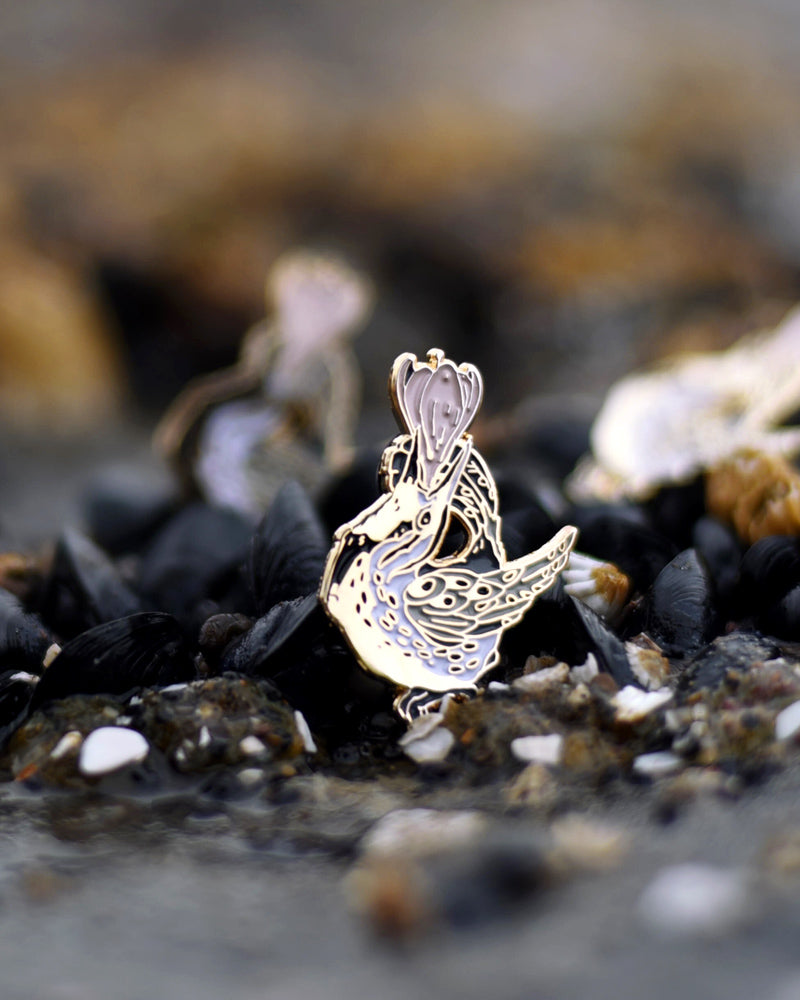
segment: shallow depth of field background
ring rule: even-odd
[[[800,8],[788,0],[651,3],[640,0],[533,2],[253,2],[32,0],[3,6],[0,30],[0,475],[13,480],[22,441],[63,441],[64,455],[120,432],[107,450],[124,453],[130,432],[142,447],[159,413],[191,375],[231,362],[246,326],[263,314],[263,275],[280,251],[298,244],[338,249],[375,279],[378,309],[356,348],[366,376],[366,409],[384,416],[386,371],[396,352],[439,346],[485,370],[488,413],[503,411],[529,394],[579,397],[591,411],[618,374],[677,349],[725,345],[747,330],[776,320],[800,293]]]

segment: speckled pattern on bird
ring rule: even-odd
[[[519,559],[508,562],[501,539],[497,492],[492,475],[466,432],[482,401],[482,378],[474,365],[457,366],[437,350],[431,350],[425,363],[406,353],[396,360],[389,385],[394,406],[402,431],[386,448],[381,461],[382,497],[336,531],[319,594],[329,616],[340,627],[363,667],[394,682],[401,690],[394,707],[408,720],[440,700],[436,696],[448,691],[475,692],[477,679],[497,664],[502,631],[521,620],[538,595],[550,587],[566,564],[578,533],[574,527],[564,527],[546,545]]]

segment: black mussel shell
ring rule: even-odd
[[[650,586],[661,571],[677,553],[677,546],[667,538],[640,520],[635,511],[622,511],[591,513],[577,506],[570,514],[570,521],[580,529],[580,549],[587,554],[615,564],[632,579],[636,591],[643,592]]]
[[[787,536],[768,536],[756,542],[747,550],[742,558],[740,569],[740,597],[743,607],[759,610],[768,607],[782,598],[787,592],[800,584],[800,539]]]
[[[331,481],[320,498],[319,505],[320,515],[330,536],[337,528],[355,517],[378,498],[381,492],[378,480],[378,470],[382,453],[380,449],[369,448],[360,451],[348,470]]]
[[[594,653],[600,669],[609,674],[621,688],[628,685],[641,686],[631,668],[623,641],[615,635],[605,621],[589,607],[579,600],[570,596],[589,641],[590,648],[586,651]]]
[[[207,615],[196,618],[195,609],[204,598],[216,598],[221,590],[228,589],[239,568],[244,562],[252,528],[244,518],[230,510],[217,508],[198,502],[185,507],[159,532],[142,561],[139,584],[141,591],[156,607],[174,615],[188,628],[198,629]]]
[[[191,680],[195,674],[194,666],[178,622],[170,615],[158,612],[145,612],[96,626],[67,642],[45,672],[36,688],[31,707],[35,708],[49,701],[77,694],[98,694],[121,695],[139,687],[161,686]]]
[[[43,670],[42,662],[48,648],[55,640],[35,615],[25,612],[19,600],[7,591],[0,588],[0,670],[21,670],[39,674]]]
[[[692,538],[694,547],[707,569],[715,589],[718,605],[722,613],[729,614],[739,581],[739,569],[742,556],[741,547],[733,531],[713,517],[705,516],[695,522]]]
[[[777,603],[766,609],[760,620],[760,624],[766,632],[779,638],[794,641],[800,641],[800,585],[793,588],[786,594]]]
[[[140,551],[176,511],[178,502],[172,491],[164,485],[143,480],[138,471],[114,469],[97,478],[85,495],[82,507],[88,533],[104,550],[114,556]]]
[[[702,476],[698,476],[690,483],[662,488],[643,506],[654,529],[682,549],[692,545],[692,526],[705,512],[705,484]]]
[[[694,549],[687,549],[675,557],[662,571],[645,597],[638,611],[644,622],[631,622],[637,631],[641,623],[643,628],[668,656],[684,656],[694,654],[708,641],[713,633],[716,618],[711,583],[708,572]]]
[[[251,541],[248,565],[250,583],[256,611],[259,616],[276,604],[315,593],[318,588],[330,542],[324,527],[306,492],[298,482],[290,481],[281,488],[266,515],[259,525]]]
[[[27,713],[35,690],[36,682],[35,676],[22,671],[7,670],[0,674],[0,748],[4,745],[7,739],[24,719]]]
[[[780,649],[775,643],[757,633],[752,632],[737,631],[727,635],[719,636],[692,658],[681,673],[679,688],[687,692],[716,689],[728,678],[748,671],[753,663],[768,661],[780,656]]]
[[[394,692],[390,686],[362,671],[345,645],[339,633],[327,619],[315,594],[277,605],[258,621],[248,633],[231,644],[221,659],[220,669],[270,679],[292,706],[302,711],[312,729],[333,744],[350,739],[378,712],[389,709]]]
[[[65,638],[71,638],[83,631],[105,622],[131,615],[143,610],[141,600],[125,582],[116,567],[102,550],[81,533],[67,528],[57,543],[51,569],[45,584],[40,609],[41,616],[57,634]]]

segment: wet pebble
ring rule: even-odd
[[[666,689],[646,692],[636,687],[629,686],[622,689],[613,697],[612,702],[615,709],[617,722],[626,723],[637,723],[649,715],[662,709],[673,700],[673,691]]]
[[[669,751],[656,751],[637,756],[633,763],[633,769],[636,774],[644,777],[657,778],[672,774],[681,769],[683,765],[682,759],[677,755]]]
[[[413,721],[406,733],[398,740],[398,744],[403,750],[405,754],[417,763],[435,763],[444,760],[450,752],[455,742],[455,737],[443,724],[445,715],[440,712],[421,717]]]
[[[781,711],[777,716],[775,720],[775,737],[779,740],[787,740],[792,738],[800,732],[800,701],[796,701]]]
[[[748,873],[738,869],[727,869],[696,863],[687,863],[663,868],[645,889],[639,900],[637,909],[642,919],[651,930],[665,935],[691,938],[700,935],[714,937],[726,934],[744,922],[751,913],[752,891]]]
[[[95,730],[84,740],[79,753],[78,766],[81,773],[88,777],[96,777],[111,773],[129,765],[139,763],[147,757],[150,749],[148,742],[138,731],[114,726]]]
[[[559,734],[550,734],[520,737],[513,740],[510,747],[513,755],[516,759],[526,763],[535,763],[554,766],[559,764],[563,756],[564,738]]]

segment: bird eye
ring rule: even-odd
[[[418,524],[423,527],[428,525],[431,521],[432,517],[430,510],[425,510],[419,515],[418,520]]]

